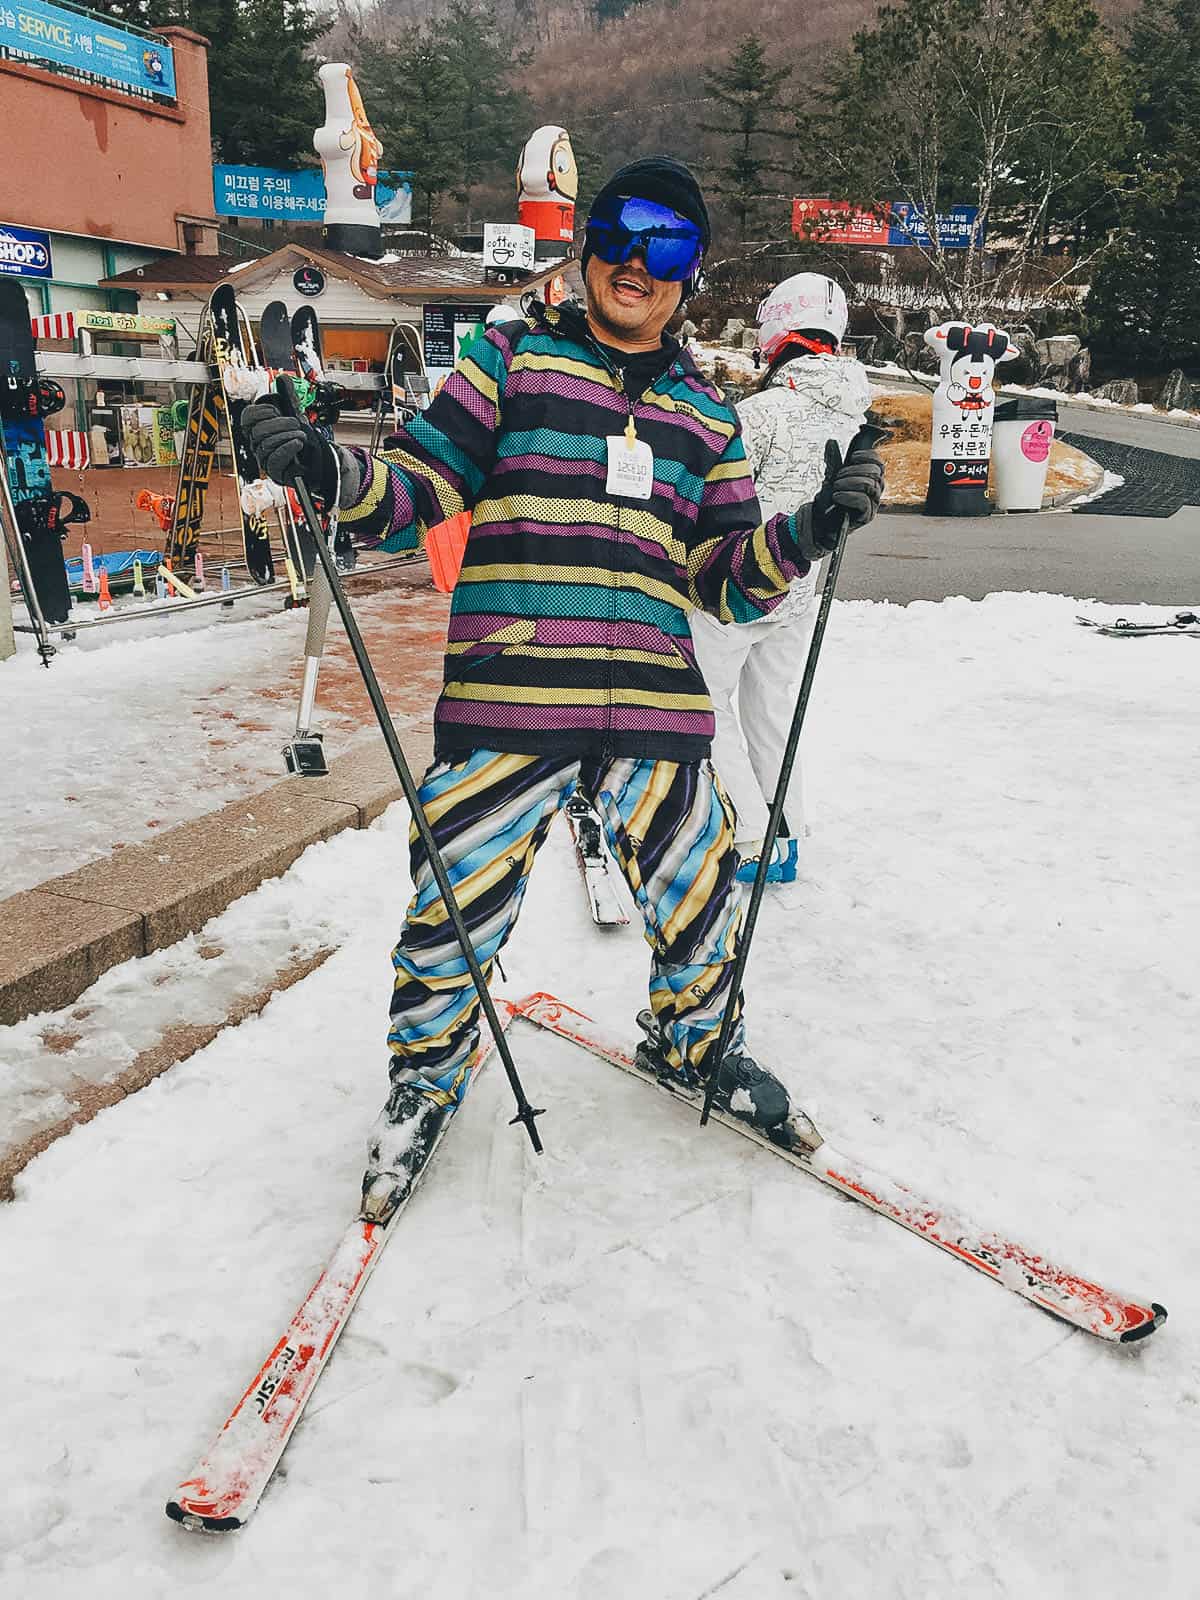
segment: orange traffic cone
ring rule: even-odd
[[[98,593],[98,608],[103,611],[111,608],[113,603],[109,583],[107,568],[101,563],[98,573],[99,584]]]
[[[425,547],[435,588],[446,595],[453,592],[461,569],[471,525],[471,513],[464,511],[428,530]]]

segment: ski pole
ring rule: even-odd
[[[476,991],[515,1098],[517,1110],[510,1124],[522,1123],[536,1154],[543,1149],[534,1120],[543,1110],[533,1108],[525,1095],[508,1043],[453,890],[447,869],[419,799],[419,794],[336,567],[335,560],[324,539],[315,538],[317,554],[398,777],[448,915],[461,948]],[[297,471],[290,480],[310,529],[319,530],[321,525],[304,477]],[[281,374],[276,381],[276,391],[287,415],[300,416],[291,378]]]
[[[849,515],[843,517],[835,545],[831,553],[813,633],[787,739],[757,869],[740,936],[714,1057],[714,1065],[708,1079],[700,1126],[707,1125],[719,1080],[720,1070],[734,1022],[738,998],[786,800],[818,660],[849,531]],[[890,430],[867,423],[855,440],[868,448],[887,436]]]
[[[321,734],[311,729],[319,673],[323,653],[329,613],[333,597],[323,569],[319,565],[309,578],[308,611],[303,678],[295,732],[283,751],[288,771],[303,776],[325,776],[328,772],[324,754]]]

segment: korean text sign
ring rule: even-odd
[[[0,44],[7,53],[77,70],[92,79],[175,99],[177,94],[172,47],[135,33],[100,18],[59,8],[42,0],[0,0]]]

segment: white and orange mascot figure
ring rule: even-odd
[[[566,256],[573,237],[575,204],[578,192],[578,169],[569,136],[563,127],[548,125],[536,129],[523,146],[517,166],[518,215],[521,224],[532,228],[535,235],[535,259],[540,260]]]

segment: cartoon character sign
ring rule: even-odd
[[[143,51],[142,58],[143,71],[148,81],[157,86],[165,85],[165,76],[163,59],[161,53],[155,49],[148,49]]]
[[[575,203],[578,192],[578,170],[568,134],[564,128],[547,124],[537,129],[526,142],[519,156],[517,169],[518,213],[520,223],[535,230],[535,259],[557,258],[565,255],[573,236]]]
[[[382,253],[380,222],[375,202],[378,163],[383,148],[370,126],[350,67],[343,63],[328,63],[318,70],[325,98],[326,120],[314,135],[313,145],[322,162],[326,192],[326,201],[322,239],[329,248],[375,259]]]
[[[934,394],[930,478],[924,509],[927,515],[982,516],[991,512],[987,490],[995,396],[993,382],[996,363],[1018,355],[1007,333],[988,323],[974,325],[948,321],[926,331],[924,341],[940,354],[941,378]]]

